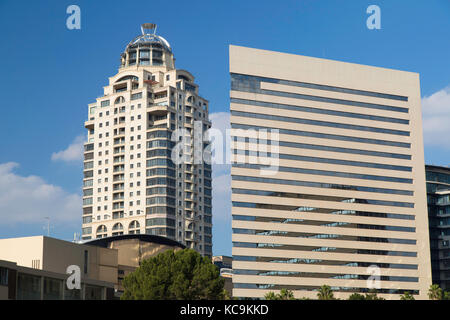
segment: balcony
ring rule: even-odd
[[[115,137],[125,135],[125,128],[121,128],[117,129],[114,129],[114,135]]]
[[[94,118],[90,118],[89,120],[85,121],[85,128],[90,130],[94,129]]]
[[[88,152],[90,153],[85,153],[84,155],[84,159],[85,161],[90,160],[92,160],[94,157],[94,153],[92,152]]]
[[[158,102],[162,102],[159,100],[166,99],[166,101],[168,97],[167,90],[163,90],[165,91],[162,91],[154,93],[154,99],[155,103]]]
[[[155,104],[147,107],[147,110],[148,114],[154,115],[157,116],[163,116],[167,114],[168,112],[168,106],[167,101],[162,102],[164,103]]]
[[[114,93],[117,93],[127,91],[127,83],[125,82],[123,83],[121,83],[114,85]]]
[[[120,184],[114,185],[113,190],[113,192],[124,191],[124,184],[122,183]]]
[[[115,147],[113,153],[114,155],[119,154],[125,153],[125,147]]]
[[[94,150],[94,144],[92,143],[87,143],[89,144],[85,144],[84,147],[84,151],[87,152]]]
[[[113,201],[122,201],[124,200],[124,196],[123,193],[121,194],[116,195],[113,197]]]
[[[118,164],[126,162],[125,161],[125,157],[123,156],[115,156],[113,162],[114,164]]]
[[[120,117],[122,118],[116,119],[114,121],[114,126],[124,125],[125,123],[125,117]]]
[[[118,202],[120,203],[114,203],[113,206],[112,210],[114,211],[117,210],[123,210],[124,208],[124,203],[122,202]]]
[[[114,166],[113,173],[120,173],[125,171],[125,167],[124,165],[120,165],[118,166]]]
[[[122,174],[118,174],[120,175],[114,175],[113,180],[113,182],[121,182],[125,181],[125,176]]]
[[[120,145],[125,144],[125,138],[118,138],[114,139],[114,145]]]

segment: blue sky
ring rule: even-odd
[[[448,166],[450,155],[450,27],[450,0],[409,1],[347,1],[307,0],[255,1],[251,0],[179,1],[18,1],[0,0],[0,28],[2,47],[0,51],[1,75],[0,79],[1,101],[0,133],[2,137],[0,159],[0,222],[0,238],[42,234],[46,215],[52,218],[52,235],[70,240],[75,232],[80,232],[81,222],[79,199],[82,176],[81,162],[77,156],[78,137],[84,134],[83,124],[87,116],[87,104],[102,94],[108,78],[117,72],[120,54],[131,39],[140,33],[140,23],[157,22],[159,33],[171,43],[176,59],[176,67],[191,71],[196,77],[202,95],[210,101],[210,111],[218,122],[225,122],[229,98],[228,45],[232,44],[410,71],[420,73],[424,112],[425,158],[428,163]],[[230,193],[218,187],[214,203],[214,254],[231,254],[231,234],[229,205],[226,200]],[[66,25],[66,7],[76,3],[81,9],[81,30],[67,30]],[[381,8],[381,30],[369,30],[366,26],[366,8],[373,3]],[[215,169],[216,181],[227,181],[227,167]]]

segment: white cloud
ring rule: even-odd
[[[450,138],[449,140],[450,132],[450,86],[423,98],[422,99],[423,130],[424,132],[424,144],[428,146],[438,146],[450,148]]]
[[[72,223],[81,219],[82,198],[80,195],[68,193],[60,187],[46,183],[41,177],[35,176],[22,176],[14,173],[14,169],[20,166],[16,163],[11,162],[7,163],[0,163],[0,218],[3,224],[10,224],[25,223],[27,224],[40,223],[44,224],[44,218],[50,216],[52,223]]]
[[[76,162],[81,162],[83,159],[83,152],[84,142],[86,141],[86,137],[83,135],[81,135],[76,137],[72,143],[64,150],[57,152],[53,153],[51,157],[51,160],[55,161]]]

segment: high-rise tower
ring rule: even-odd
[[[419,75],[414,73],[235,46],[230,46],[232,151],[235,155],[246,159],[232,165],[233,293],[234,297],[262,297],[269,292],[285,288],[293,291],[296,297],[317,298],[317,292],[322,285],[330,286],[338,298],[346,298],[356,292],[362,293],[375,290],[384,298],[397,299],[407,291],[424,300],[431,282],[431,273],[421,116]],[[270,148],[265,133],[269,130],[278,130],[278,138]],[[268,159],[278,159],[277,167],[267,174],[266,164]],[[256,132],[261,132],[260,138],[256,140]]]
[[[104,87],[104,94],[89,105],[89,117],[85,124],[88,134],[88,141],[85,145],[83,191],[83,219],[82,238],[86,240],[116,235],[142,233],[163,236],[176,240],[208,256],[212,256],[211,166],[203,162],[195,164],[193,155],[203,150],[203,144],[194,144],[194,136],[210,128],[208,116],[208,101],[198,95],[199,90],[192,74],[187,71],[175,68],[175,61],[170,44],[162,37],[156,34],[156,24],[142,24],[142,34],[131,41],[121,55],[121,61],[118,73],[109,79],[109,84]],[[187,144],[184,149],[192,156],[190,160],[175,164],[172,160],[172,148],[181,141]],[[172,133],[183,131],[184,140],[177,136],[172,141]]]

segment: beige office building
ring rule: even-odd
[[[175,68],[175,60],[170,43],[156,33],[156,24],[143,24],[141,34],[132,40],[121,55],[119,72],[110,78],[103,94],[88,106],[88,120],[84,123],[88,133],[84,156],[83,205],[83,217],[82,240],[89,240],[110,236],[145,233],[169,238],[180,242],[204,255],[212,256],[211,166],[202,162],[196,164],[196,155],[202,156],[203,144],[194,143],[194,136],[199,136],[211,126],[208,115],[208,101],[199,95],[199,88],[190,72]],[[176,164],[172,161],[172,151],[178,151],[185,159]]]
[[[296,297],[316,298],[320,285],[330,285],[338,298],[345,298],[355,292],[363,293],[376,288],[379,296],[389,299],[398,299],[403,292],[408,291],[425,300],[431,281],[431,275],[421,115],[419,74],[395,70],[235,46],[230,46],[232,148],[235,162],[232,166],[233,292],[234,297],[263,297],[267,293],[285,288],[293,291]]]
[[[118,251],[100,247],[79,244],[43,236],[31,236],[31,237],[0,239],[0,272],[2,276],[0,282],[0,300],[10,299],[15,300],[48,300],[86,300],[113,299],[115,286],[118,278]],[[80,271],[80,278],[81,286],[80,290],[67,288],[66,282],[69,276],[67,272],[68,266],[78,266]]]
[[[153,257],[168,250],[180,250],[185,247],[181,244],[166,237],[143,234],[132,234],[95,239],[81,244],[43,236],[35,236],[19,238],[0,239],[0,300],[13,299],[50,299],[54,300],[65,299],[118,299],[123,292],[122,280],[141,265],[142,261]],[[65,285],[69,276],[67,272],[68,266],[78,266],[80,271],[80,278],[81,286],[80,290],[70,289]]]

